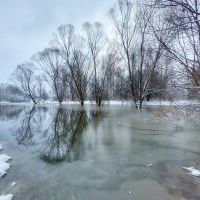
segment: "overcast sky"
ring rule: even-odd
[[[52,38],[53,33],[60,24],[66,24],[71,23],[78,27],[79,27],[86,21],[94,22],[99,20],[107,28],[109,25],[108,11],[117,0],[0,0],[0,71],[0,82],[8,82],[11,74],[18,64],[20,64],[29,59],[32,55],[48,46],[49,42]]]

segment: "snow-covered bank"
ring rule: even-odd
[[[183,169],[187,170],[189,173],[190,174],[197,177],[200,177],[200,170],[195,169],[194,167],[183,167]]]
[[[150,105],[154,106],[155,104],[155,106],[160,105],[166,106],[177,105],[183,106],[190,105],[199,105],[200,102],[196,101],[183,100],[171,101],[159,101],[153,100],[155,101],[144,102],[144,105]]]
[[[11,157],[4,154],[1,154],[0,157],[0,177],[4,176],[7,172],[7,171],[10,167],[10,163],[9,165],[8,161],[11,160]]]
[[[150,102],[144,101],[143,105],[152,106],[163,106],[180,105],[196,105],[200,103],[197,101],[182,100],[172,101],[164,101],[154,100],[152,101],[148,101]],[[132,101],[124,101],[113,100],[109,101],[104,101],[103,100],[102,105],[112,105],[121,106],[125,105],[129,106],[134,105],[134,102]],[[78,101],[65,101],[61,104],[72,105],[80,105],[80,102]],[[54,101],[48,101],[41,103],[42,104],[59,104],[58,102]],[[97,104],[93,101],[85,101],[84,104],[87,105],[95,105]]]
[[[13,196],[12,194],[7,194],[9,195],[2,195],[0,196],[0,200],[12,200]]]
[[[5,154],[0,154],[0,178],[5,175],[7,174],[7,170],[11,167],[10,163],[7,162],[12,159],[11,158],[11,157]],[[8,195],[2,194],[4,195],[0,195],[0,200],[12,200],[13,196],[12,194],[6,194]],[[0,150],[3,150],[3,148],[1,144],[0,145]]]
[[[152,106],[165,106],[182,105],[199,105],[200,103],[200,102],[196,101],[183,100],[165,101],[154,100],[147,102],[148,101],[144,101],[143,105]],[[126,101],[113,100],[109,101],[104,101],[103,100],[102,105],[114,105],[121,106],[125,105],[129,106],[134,105],[134,102],[132,101]],[[0,104],[4,105],[33,105],[33,103],[31,102],[0,102]],[[55,101],[47,101],[38,103],[40,105],[59,105],[59,102]],[[62,102],[62,105],[80,105],[80,102],[78,101],[69,101],[71,100]],[[85,100],[84,105],[96,105],[95,101],[86,101]]]
[[[7,172],[7,171],[10,167],[10,163],[9,165],[8,161],[11,160],[11,157],[6,155],[7,154],[0,154],[0,177],[4,176]],[[0,143],[0,151],[4,150],[3,149],[3,147]]]

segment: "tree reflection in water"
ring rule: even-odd
[[[32,126],[34,122],[34,118],[35,106],[29,111],[24,113],[24,117],[20,124],[20,125],[17,130],[20,134],[18,134],[17,138],[16,138],[19,144],[26,144],[27,141],[30,141],[33,136],[32,127]]]
[[[0,105],[0,120],[2,121],[6,121],[14,119],[17,119],[23,110],[23,107],[22,106],[6,105]]]
[[[67,154],[76,142],[82,133],[85,127],[87,126],[89,119],[86,113],[87,112],[83,110],[81,111],[67,111],[67,110],[60,107],[57,111],[56,115],[53,121],[52,126],[49,131],[49,136],[46,142],[45,141],[44,147],[42,150],[41,156],[45,161],[52,162],[58,162],[64,160]]]
[[[18,142],[18,144],[28,145],[32,145],[36,143],[38,142],[33,140],[35,140],[34,136],[39,133],[41,133],[42,129],[41,127],[42,121],[45,116],[43,115],[47,112],[47,108],[43,107],[38,107],[34,106],[30,109],[31,108],[24,109],[24,111],[20,117],[18,125],[15,129],[16,139]]]
[[[51,163],[55,163],[60,162],[66,159],[67,155],[80,138],[83,132],[90,122],[94,120],[94,122],[99,121],[101,115],[101,111],[99,110],[88,111],[84,110],[69,110],[62,107],[57,108],[52,114],[52,109],[48,109],[44,107],[39,107],[35,106],[28,111],[24,111],[23,115],[21,116],[20,125],[16,128],[15,132],[18,143],[29,146],[31,145],[35,147],[36,151],[39,151],[40,158],[45,161]]]

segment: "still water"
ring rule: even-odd
[[[200,200],[200,178],[191,176],[181,167],[185,166],[200,167],[200,126],[191,122],[186,120],[182,128],[178,128],[172,125],[175,119],[163,119],[158,117],[155,113],[158,108],[145,108],[141,111],[137,111],[130,107],[122,107],[112,106],[99,109],[95,107],[86,107],[84,108],[68,106],[40,106],[34,107],[18,105],[0,105],[0,140],[3,144],[5,148],[2,153],[6,153],[12,157],[11,168],[6,176],[0,180],[0,194],[5,193],[13,193],[16,200]]]

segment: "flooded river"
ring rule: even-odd
[[[175,119],[162,118],[156,112],[161,108],[155,107],[148,107],[140,111],[128,106],[110,106],[99,109],[94,106],[86,106],[84,109],[78,106],[74,106],[64,105],[61,107],[54,105],[32,107],[19,105],[0,105],[0,141],[5,147],[2,153],[12,156],[11,167],[8,171],[7,175],[0,180],[0,194],[13,193],[16,200],[200,200],[200,178],[193,176],[183,169],[183,167],[200,167],[200,125],[196,124],[187,119],[179,128],[175,123]]]

